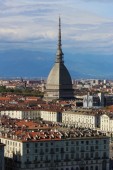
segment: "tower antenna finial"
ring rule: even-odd
[[[63,55],[64,55],[62,51],[62,47],[61,38],[61,19],[59,15],[59,27],[58,40],[58,46],[56,56],[56,62],[60,63],[63,62],[61,63],[65,62],[63,60]]]

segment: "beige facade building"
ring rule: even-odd
[[[50,111],[42,110],[41,112],[40,110],[40,115],[43,120],[55,122],[62,122],[62,113],[57,111]]]
[[[0,136],[1,141],[6,145],[5,149],[6,165],[6,170],[62,170],[109,170],[109,137],[106,136],[100,132],[96,132],[96,133],[90,130],[82,130],[78,129],[74,130],[73,128],[73,132],[63,132],[63,133],[55,130],[51,132],[33,132],[19,135],[18,131],[16,134],[9,133],[5,134],[3,132]]]
[[[94,129],[96,128],[95,115],[91,114],[93,115],[91,115],[86,112],[72,111],[64,111],[66,112],[62,112],[62,123],[67,124],[73,125],[74,127],[78,127],[89,128]]]
[[[32,110],[28,109],[30,110],[1,110],[0,112],[0,116],[4,116],[2,115],[8,116],[15,119],[15,118],[20,119],[35,119],[40,117],[40,110]]]
[[[100,114],[98,114],[98,109],[97,112],[94,112],[90,109],[78,109],[71,111],[54,111],[54,109],[51,110],[1,110],[0,112],[0,116],[1,116],[5,115],[15,119],[15,118],[20,119],[24,119],[33,120],[41,118],[44,120],[49,121],[56,122],[60,122],[67,125],[72,125],[75,127],[79,127],[95,129],[99,129],[105,132],[108,132],[113,133],[113,117],[110,115],[104,112]]]

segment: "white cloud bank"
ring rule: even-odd
[[[79,51],[83,50],[95,52],[102,52],[102,53],[106,52],[113,53],[113,48],[110,47],[113,45],[113,12],[108,16],[105,14],[113,7],[113,3],[107,3],[107,1],[103,0],[104,5],[103,5],[97,8],[101,10],[96,10],[97,5],[99,1],[93,2],[88,2],[88,0],[56,0],[58,1],[52,0],[23,0],[0,0],[0,49],[15,48],[25,48],[38,49],[42,48],[46,50],[49,49],[54,48],[57,41],[58,18],[60,14],[62,18],[62,24],[63,44],[64,48],[70,49],[75,48]]]

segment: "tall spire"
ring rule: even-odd
[[[64,62],[63,59],[63,55],[64,55],[62,51],[61,37],[61,20],[59,16],[59,27],[58,40],[58,44],[56,56],[56,62],[59,63],[63,63]]]

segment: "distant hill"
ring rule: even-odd
[[[5,51],[0,51],[0,77],[47,77],[48,74],[55,61],[55,52],[45,52],[25,50],[7,50]],[[107,78],[105,79],[113,78],[113,56],[108,55],[96,55],[86,54],[82,55],[78,54],[72,54],[68,52],[69,53],[66,53],[64,57],[65,63],[70,73],[73,78]]]

